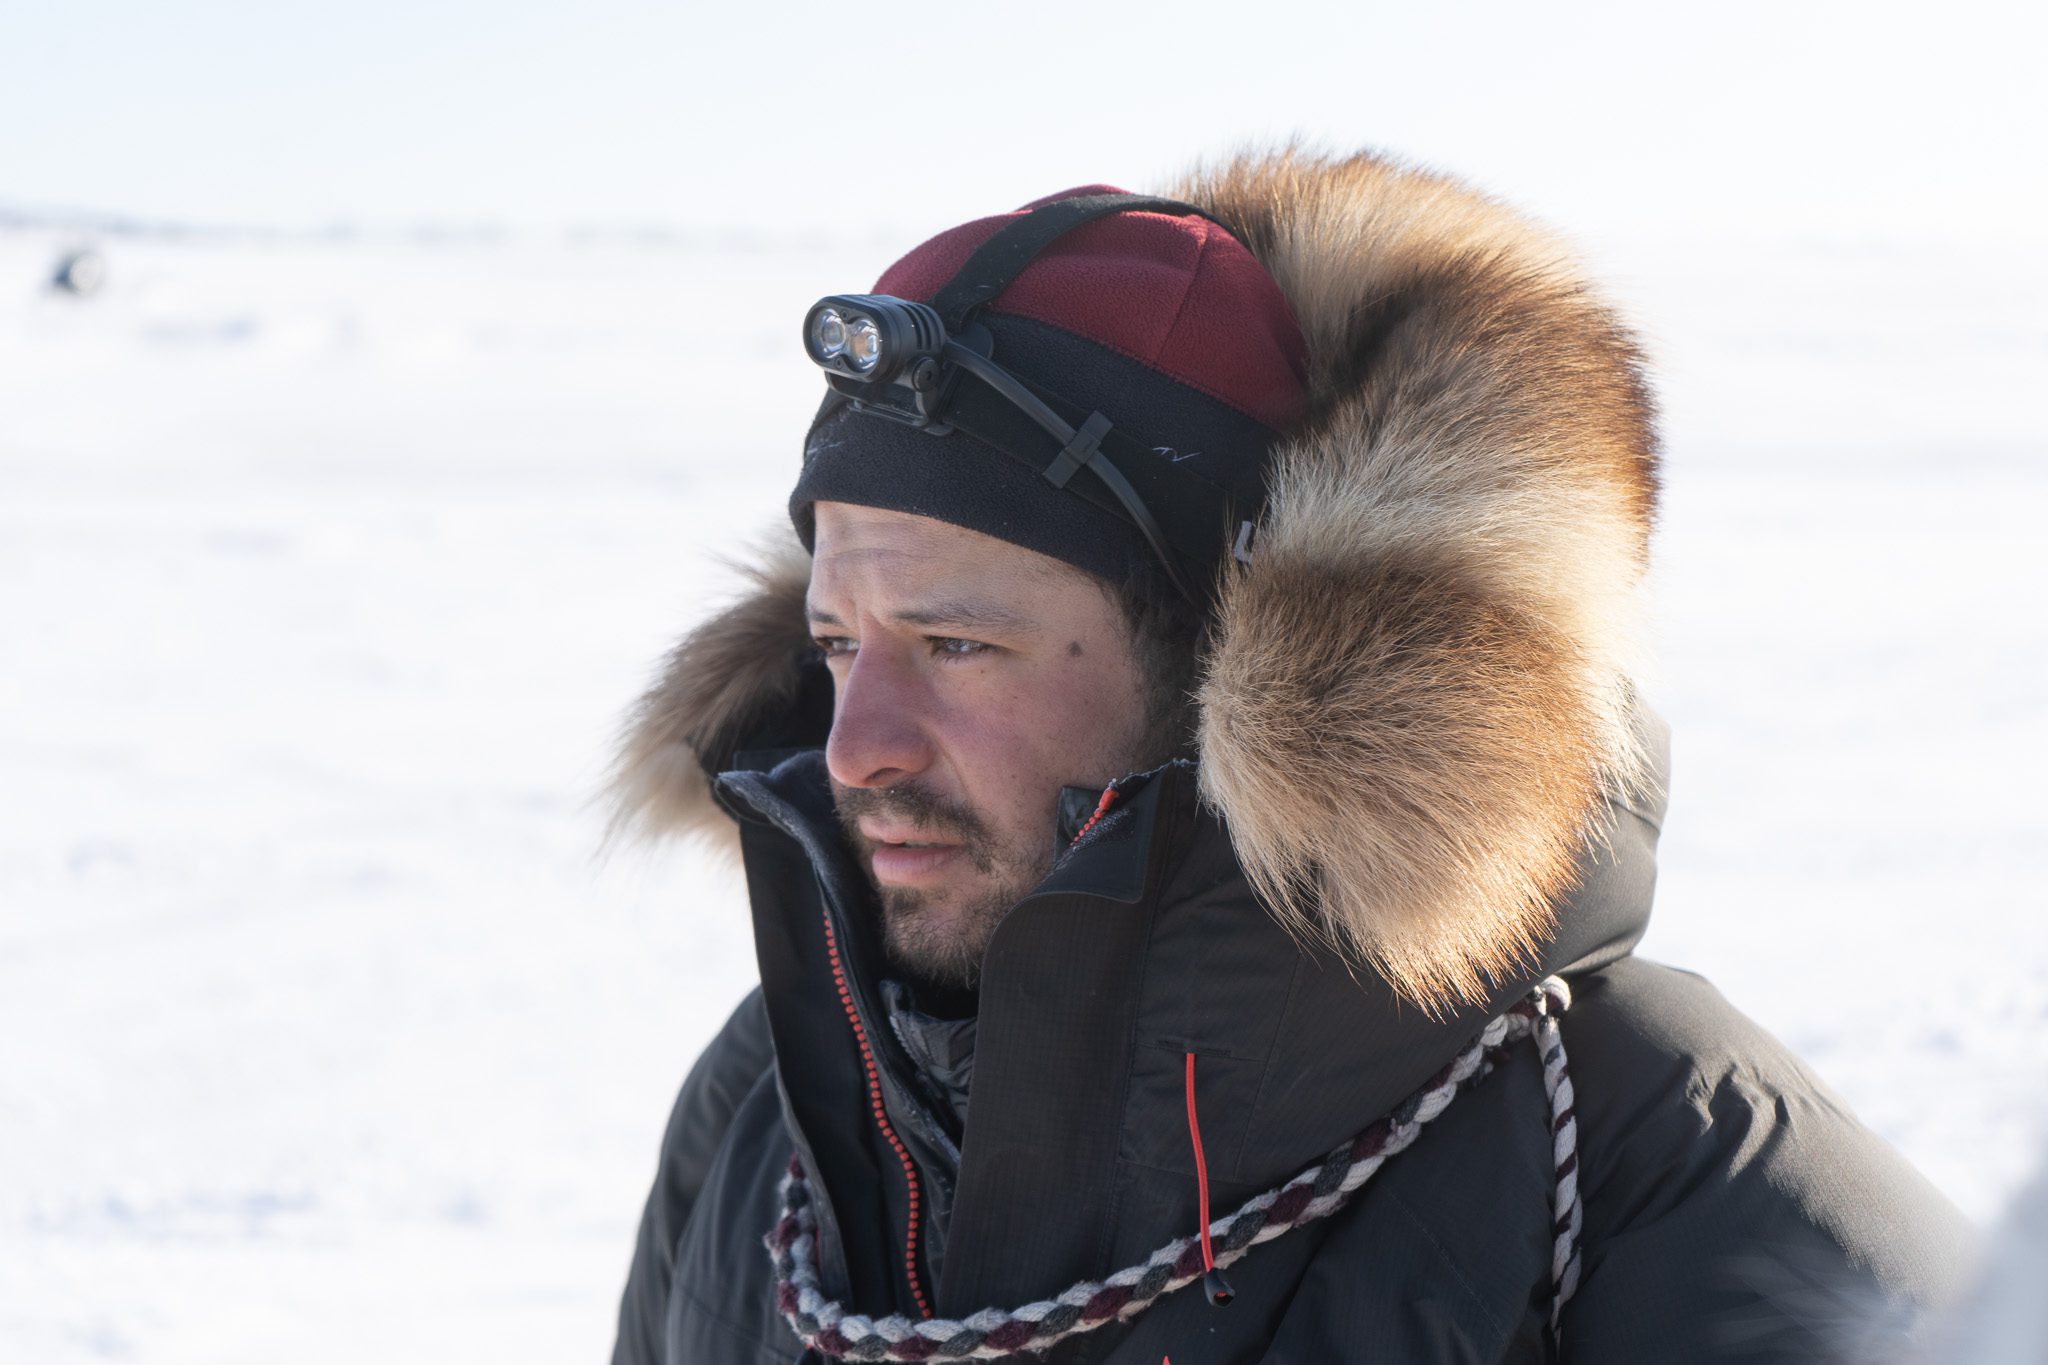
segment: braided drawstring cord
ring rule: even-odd
[[[1153,1302],[1201,1278],[1206,1264],[1200,1235],[1184,1236],[1101,1281],[1079,1281],[1056,1296],[1009,1310],[986,1308],[959,1320],[860,1316],[824,1296],[817,1276],[816,1221],[801,1164],[793,1158],[780,1187],[784,1212],[765,1240],[774,1264],[778,1307],[805,1345],[828,1359],[902,1361],[1003,1359],[1021,1351],[1042,1351],[1062,1340],[1138,1314]],[[1462,1090],[1486,1076],[1512,1043],[1533,1035],[1541,1056],[1549,1105],[1555,1175],[1551,1329],[1557,1332],[1562,1309],[1577,1287],[1581,1222],[1573,1094],[1558,1019],[1570,1004],[1569,987],[1553,976],[1488,1024],[1462,1052],[1393,1111],[1289,1181],[1254,1197],[1207,1229],[1216,1267],[1230,1266],[1256,1245],[1334,1213],[1393,1156],[1408,1147]]]
[[[1535,1012],[1530,1026],[1540,1053],[1551,1118],[1554,1176],[1554,1236],[1552,1266],[1553,1293],[1548,1324],[1554,1337],[1560,1333],[1562,1309],[1576,1291],[1580,1270],[1579,1242],[1583,1218],[1579,1193],[1575,1099],[1558,1017],[1570,1006],[1570,990],[1561,978],[1546,978],[1528,999]]]

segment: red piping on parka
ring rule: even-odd
[[[1210,1206],[1205,1154],[1200,1134],[1195,1084],[1196,1054],[1188,1050],[1185,1054],[1185,1084],[1186,1106],[1191,1143],[1197,1174],[1199,1234],[1204,1270],[1204,1295],[1211,1304],[1218,1307],[1226,1305],[1234,1298],[1234,1290],[1227,1279],[1215,1264],[1210,1232]],[[1076,833],[1069,845],[1070,850],[1107,813],[1118,793],[1113,783],[1104,790],[1096,809]]]
[[[1216,1267],[1211,1240],[1209,1190],[1205,1155],[1199,1128],[1195,1087],[1196,1053],[1188,1050],[1185,1054],[1185,1085],[1187,1114],[1198,1185],[1199,1238],[1204,1270],[1203,1293],[1212,1306],[1226,1306],[1234,1297],[1234,1290],[1221,1270]]]

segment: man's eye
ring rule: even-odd
[[[993,647],[980,642],[950,637],[927,637],[935,654],[953,658],[973,657],[990,651]]]
[[[854,652],[855,644],[850,638],[842,636],[813,636],[813,643],[827,658]]]

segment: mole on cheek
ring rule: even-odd
[[[1077,640],[1070,642],[1067,651],[1069,657],[1080,657],[1083,653],[1083,648],[1080,642]]]

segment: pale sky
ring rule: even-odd
[[[542,231],[577,223],[652,223],[717,231],[917,233],[1092,179],[1148,188],[1198,155],[1299,132],[1332,149],[1371,145],[1457,172],[1571,230],[2038,241],[2047,207],[2048,113],[2040,73],[2048,32],[2038,5],[1401,3],[883,5],[417,0],[388,4],[0,0],[0,208],[65,208],[282,228],[485,223]]]

